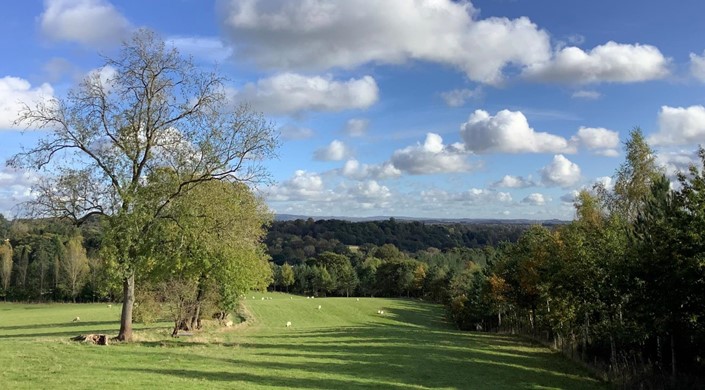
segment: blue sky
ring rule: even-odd
[[[224,0],[220,1],[184,0],[119,1],[95,0],[46,0],[3,3],[0,46],[4,54],[0,66],[0,162],[35,142],[43,132],[14,126],[19,104],[62,96],[80,79],[103,64],[99,52],[109,56],[135,28],[149,27],[205,68],[215,65],[229,78],[233,101],[247,101],[274,121],[282,136],[278,159],[267,162],[274,184],[257,188],[275,212],[319,216],[404,216],[415,217],[572,219],[574,193],[599,181],[607,184],[623,159],[622,144],[631,129],[640,125],[670,175],[694,161],[697,145],[705,141],[705,27],[700,20],[705,11],[703,1],[637,1],[479,0],[471,2],[440,0]],[[16,204],[31,197],[30,187],[40,173],[16,171],[0,164],[0,213],[13,217],[17,212]]]

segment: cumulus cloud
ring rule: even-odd
[[[675,179],[678,173],[687,172],[691,165],[698,165],[698,156],[696,150],[678,150],[680,151],[661,152],[656,155],[656,161],[665,171],[666,175],[672,179]]]
[[[600,92],[592,90],[580,90],[573,92],[572,97],[573,98],[574,98],[590,100],[594,100],[598,99],[602,96]]]
[[[387,162],[377,165],[362,164],[358,161],[354,159],[346,161],[346,162],[341,170],[342,175],[349,178],[358,180],[371,179],[379,180],[383,179],[396,178],[400,176],[402,172],[394,166],[391,162]]]
[[[319,149],[314,152],[314,159],[322,161],[340,161],[350,156],[351,152],[349,148],[341,141],[337,140],[333,140],[329,145],[323,148]]]
[[[522,201],[522,203],[524,203],[536,206],[544,205],[547,201],[550,201],[550,198],[545,197],[543,194],[539,193],[532,193],[525,197]]]
[[[629,83],[663,78],[669,74],[668,68],[670,60],[664,57],[658,48],[650,45],[632,44],[622,44],[611,41],[603,45],[597,46],[587,52],[575,46],[561,48],[549,61],[533,63],[524,72],[525,77],[540,81],[581,84],[607,82]]]
[[[461,127],[461,135],[465,143],[465,149],[479,153],[494,152],[517,153],[563,153],[574,152],[574,149],[565,138],[543,132],[537,132],[529,126],[528,121],[522,112],[505,110],[500,111],[494,116],[483,110],[476,110]]]
[[[374,79],[370,76],[365,76],[359,79],[352,78],[346,81],[333,80],[331,76],[316,76],[310,77],[293,73],[284,73],[260,80],[255,83],[248,83],[242,90],[237,92],[234,99],[249,102],[257,109],[272,114],[296,114],[311,111],[340,111],[350,109],[364,109],[369,107],[378,100],[378,88]]]
[[[529,187],[536,186],[536,183],[530,178],[532,177],[526,178],[519,176],[505,175],[502,179],[492,184],[492,187],[497,188],[525,188]]]
[[[0,213],[7,217],[12,217],[19,211],[14,207],[21,203],[32,199],[31,187],[38,182],[37,174],[27,171],[20,170],[4,166],[0,167]]]
[[[577,183],[581,177],[581,171],[578,165],[569,160],[561,154],[555,155],[551,163],[541,169],[542,183],[546,186],[552,186],[569,187]]]
[[[395,151],[391,157],[391,161],[394,167],[404,172],[417,175],[424,174],[444,173],[453,172],[463,172],[472,169],[466,160],[467,154],[460,145],[444,145],[441,135],[433,133],[428,133],[423,144],[408,147]]]
[[[571,204],[573,204],[577,198],[578,194],[579,196],[579,191],[575,190],[573,190],[565,194],[560,197],[561,202]]]
[[[700,144],[705,143],[705,107],[701,105],[696,105],[685,108],[683,107],[676,107],[662,106],[658,116],[658,132],[647,139],[650,144],[663,146],[684,145]]]
[[[214,37],[184,36],[173,36],[166,39],[167,43],[178,49],[180,53],[191,56],[195,59],[204,61],[208,63],[222,62],[229,58],[233,53],[233,49],[218,38]]]
[[[323,178],[319,174],[302,170],[296,170],[292,178],[270,188],[267,192],[268,199],[274,201],[309,201],[316,200],[318,201],[327,199],[333,196],[332,192],[325,189]]]
[[[611,157],[616,157],[619,153],[617,149],[619,145],[619,134],[618,132],[602,128],[580,127],[577,133],[572,140],[592,151],[598,154]]]
[[[694,53],[690,53],[690,69],[691,73],[694,77],[700,81],[705,82],[705,52],[704,50],[702,57]]]
[[[466,101],[472,98],[476,98],[482,95],[482,89],[478,87],[474,89],[456,89],[440,93],[441,97],[449,107],[459,107],[464,105]]]
[[[118,43],[128,34],[132,27],[127,19],[109,2],[102,0],[45,0],[45,8],[39,19],[40,27],[44,36],[55,41],[68,41],[75,42],[92,47],[101,47]]]
[[[286,140],[300,140],[309,138],[313,137],[314,133],[312,129],[304,127],[296,126],[291,124],[287,124],[279,128],[279,131],[282,138]]]
[[[19,128],[13,123],[18,119],[18,115],[25,104],[32,106],[42,102],[49,103],[53,98],[54,91],[50,84],[45,83],[37,87],[33,88],[29,82],[21,78],[7,76],[0,79],[0,130],[14,129]]]
[[[424,0],[418,1],[396,0],[364,0],[332,2],[299,0],[232,0],[222,2],[219,12],[224,31],[243,58],[249,58],[264,67],[279,69],[321,70],[336,67],[349,68],[368,63],[396,64],[411,60],[419,60],[451,65],[463,71],[469,79],[495,85],[503,80],[503,69],[510,64],[520,67],[549,60],[551,51],[549,35],[525,17],[514,19],[494,17],[481,20],[470,2],[445,0]]]
[[[369,125],[369,120],[365,119],[355,118],[350,118],[346,123],[344,131],[348,136],[353,137],[359,137],[364,136],[366,132]]]
[[[511,193],[503,192],[494,191],[496,190],[472,188],[468,190],[456,193],[453,193],[441,190],[429,190],[421,192],[421,198],[425,203],[440,204],[450,202],[457,202],[467,204],[510,203],[512,199]]]
[[[355,201],[365,205],[367,205],[362,207],[368,208],[391,199],[392,194],[388,187],[381,185],[374,180],[365,181],[365,182],[358,183],[354,186],[348,189],[347,194]]]

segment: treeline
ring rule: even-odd
[[[403,252],[411,253],[430,248],[435,248],[445,251],[455,248],[482,248],[486,246],[494,246],[504,241],[514,242],[529,225],[517,224],[428,224],[417,221],[398,221],[393,218],[384,221],[352,222],[337,220],[309,220],[280,221],[273,223],[266,237],[266,244],[274,262],[281,265],[286,262],[293,264],[304,263],[310,258],[326,252],[344,253],[348,246],[362,246],[366,245],[381,246],[385,244],[392,244]]]
[[[17,220],[11,222],[0,215],[0,294],[4,300],[23,301],[75,301],[88,302],[102,300],[114,300],[119,293],[119,286],[113,283],[108,265],[98,253],[102,234],[100,223],[95,219],[85,224],[79,229],[68,223],[52,219]]]
[[[468,268],[450,287],[448,305],[450,315],[459,327],[465,329],[487,329],[527,334],[547,341],[571,355],[597,366],[613,380],[633,388],[704,388],[705,361],[705,150],[700,150],[701,167],[679,174],[677,184],[673,185],[655,164],[654,155],[639,131],[635,131],[626,145],[627,160],[617,172],[615,189],[610,190],[597,186],[593,192],[583,191],[576,201],[576,219],[571,224],[552,230],[537,226],[530,229],[515,243],[506,245],[485,268]]]

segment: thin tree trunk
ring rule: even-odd
[[[671,332],[670,337],[671,360],[672,375],[674,381],[675,380],[677,371],[676,368],[676,358],[675,343],[674,332]]]
[[[117,339],[121,341],[130,342],[132,339],[132,318],[135,296],[134,292],[135,284],[135,277],[133,272],[130,276],[123,278],[123,303],[120,324],[120,330]]]

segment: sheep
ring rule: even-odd
[[[112,308],[112,306],[113,305],[109,304],[108,303],[107,308]]]
[[[293,297],[290,297],[290,300],[293,300]]]
[[[320,310],[321,310],[321,305],[318,305],[317,309]]]
[[[75,317],[72,321],[72,322],[76,322],[80,321],[80,317],[76,316],[78,317]]]
[[[233,322],[232,320],[228,320],[225,324],[226,327],[231,327],[233,326]]]
[[[309,295],[308,297],[307,295],[306,299],[310,299]]]
[[[355,300],[359,302],[361,300],[358,298]]]
[[[264,301],[265,299],[265,297],[263,297],[260,299]]]
[[[382,310],[378,310],[377,313],[381,315],[385,314],[384,313],[384,311]]]
[[[291,321],[287,321],[286,326],[287,328],[291,327],[292,324]]]
[[[255,300],[255,296],[252,296],[252,299]]]

